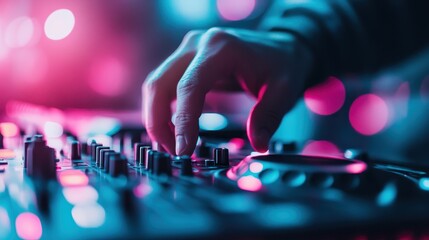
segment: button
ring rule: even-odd
[[[95,161],[95,165],[98,166],[100,165],[101,157],[101,150],[106,149],[110,149],[109,147],[101,146],[97,146],[96,148]]]
[[[184,155],[186,156],[180,156],[181,168],[180,174],[183,176],[192,176],[194,175],[192,165],[192,159],[188,156]]]
[[[142,166],[144,167],[146,166],[147,156],[147,152],[152,149],[150,146],[141,146],[139,149],[140,154],[138,155],[140,155],[138,161],[138,166]]]
[[[135,166],[139,165],[139,161],[141,157],[140,147],[144,146],[144,144],[140,143],[134,143],[133,149],[134,153],[134,164]]]
[[[153,155],[153,174],[160,176],[161,175],[165,175],[170,176],[172,175],[171,158],[169,154],[165,153],[158,152],[154,154]]]
[[[105,168],[105,164],[106,160],[105,162],[108,153],[113,153],[114,151],[110,149],[102,149],[100,152],[100,159],[99,159],[97,167],[101,168],[99,169],[103,169]]]
[[[154,155],[159,152],[155,151],[157,150],[148,150],[146,153],[146,157],[145,168],[147,171],[152,172],[153,170],[153,163]]]
[[[96,149],[98,146],[102,146],[102,144],[98,144],[94,141],[92,141],[91,146],[91,152],[90,150],[91,157],[91,161],[96,161]]]
[[[113,177],[125,176],[126,178],[128,175],[128,162],[126,158],[120,154],[118,153],[114,153],[116,154],[109,154],[109,174]]]
[[[104,162],[103,164],[105,172],[109,173],[110,171],[110,166],[109,168],[110,164],[109,166],[110,162],[110,159],[111,155],[117,154],[121,155],[120,154],[112,150],[110,151],[106,151],[104,154],[103,162]]]
[[[71,150],[70,158],[72,161],[75,160],[81,160],[81,155],[79,142],[77,141],[73,141],[71,144],[71,148],[70,152]]]
[[[213,154],[216,167],[217,166],[229,166],[229,152],[227,148],[215,148]]]
[[[56,162],[55,150],[47,146],[45,141],[41,135],[35,135],[32,141],[29,145],[27,149],[27,172],[28,176],[39,179],[46,180],[51,180],[56,179],[56,165],[55,160]]]

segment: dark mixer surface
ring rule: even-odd
[[[349,150],[345,156],[305,156],[299,154],[299,147],[294,144],[273,143],[270,154],[252,154],[245,140],[240,138],[210,138],[206,133],[193,156],[172,156],[152,147],[143,130],[121,131],[112,136],[110,144],[78,141],[73,135],[56,139],[61,145],[52,144],[52,140],[40,135],[28,137],[18,136],[3,139],[7,148],[1,149],[0,198],[0,239],[116,239],[139,238],[160,239],[193,238],[225,238],[262,239],[268,237],[292,238],[363,239],[380,236],[391,238],[423,238],[427,236],[426,224],[429,220],[429,210],[426,206],[429,199],[429,178],[425,170],[378,163],[363,155]]]

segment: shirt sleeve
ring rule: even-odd
[[[273,6],[260,26],[264,30],[289,32],[308,45],[313,52],[316,60],[315,73],[309,83],[315,83],[329,75],[336,75],[374,71],[383,67],[394,64],[416,53],[429,44],[429,0],[282,0],[278,0]]]

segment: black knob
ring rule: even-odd
[[[105,150],[103,149],[107,150],[111,148],[103,146],[97,146],[96,148],[95,161],[95,165],[98,166],[100,165],[101,157],[101,150]]]
[[[215,148],[213,154],[216,167],[217,166],[229,166],[229,152],[227,148]]]
[[[113,154],[109,154],[109,174],[113,177],[125,176],[126,178],[128,175],[128,162],[126,158],[120,154],[119,153],[115,153]]]
[[[188,156],[181,156],[180,158],[181,166],[181,170],[180,174],[183,176],[193,176],[192,159]]]
[[[3,149],[4,147],[4,140],[3,142],[4,139],[2,134],[0,132],[0,149]]]
[[[30,145],[32,141],[32,137],[26,137],[24,143],[24,167],[27,168],[27,150]]]
[[[212,148],[212,147],[207,144],[208,143],[202,142],[201,143],[196,149],[196,155],[201,158],[211,158]]]
[[[102,149],[100,152],[100,158],[98,162],[97,167],[101,168],[99,169],[104,169],[105,167],[105,161],[108,153],[110,153],[114,152],[113,150],[109,149]]]
[[[172,175],[171,158],[169,154],[165,153],[157,152],[157,153],[153,155],[153,173],[158,176],[163,175],[171,176]]]
[[[41,135],[34,136],[32,141],[29,145],[27,149],[27,174],[31,177],[38,179],[45,180],[51,180],[56,179],[56,165],[55,160],[56,162],[55,150],[47,146],[45,141]]]
[[[147,171],[152,172],[153,170],[153,165],[154,155],[158,153],[157,151],[153,150],[148,150],[146,153],[146,157],[145,155],[146,160],[145,164],[145,168]]]
[[[91,149],[90,153],[91,157],[91,161],[96,161],[96,149],[98,146],[102,146],[102,144],[98,144],[94,141],[92,141],[91,146],[90,150]]]
[[[81,155],[79,142],[78,141],[74,141],[71,143],[70,158],[72,161],[77,160],[81,160]]]
[[[138,163],[137,164],[138,166],[142,166],[144,167],[146,166],[147,158],[147,152],[152,149],[151,148],[150,146],[141,146],[139,150],[140,154],[139,155]]]
[[[134,143],[133,149],[134,151],[134,165],[138,166],[137,165],[139,164],[139,160],[141,155],[140,151],[140,147],[144,146],[144,144],[140,143]]]
[[[110,166],[109,168],[110,161],[110,157],[115,154],[121,155],[120,154],[112,150],[111,150],[109,151],[104,152],[103,160],[103,164],[105,172],[109,173],[110,171]]]

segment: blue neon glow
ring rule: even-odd
[[[419,185],[422,190],[424,190],[429,191],[429,178],[421,178],[419,182]]]
[[[176,25],[187,24],[203,26],[212,22],[215,18],[215,7],[213,1],[207,0],[164,0],[159,2],[163,5],[164,13],[161,15],[171,19],[168,23],[172,23]]]
[[[395,184],[391,183],[388,183],[379,194],[377,198],[377,202],[379,206],[387,206],[393,203],[396,198],[397,194],[397,190]]]
[[[228,123],[227,119],[223,115],[216,113],[203,113],[199,119],[199,123],[200,129],[204,130],[211,131],[221,130],[227,127]]]

